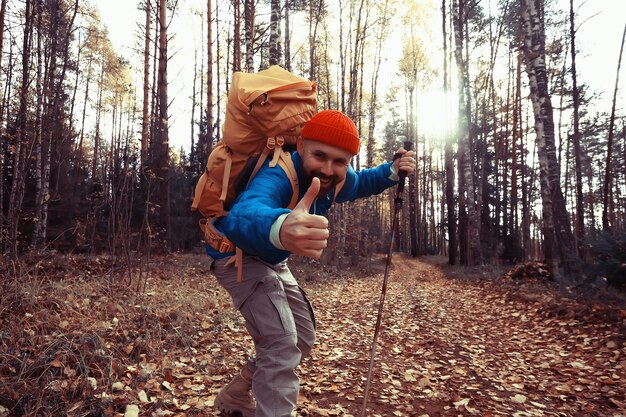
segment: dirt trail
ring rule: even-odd
[[[481,286],[447,278],[439,267],[419,260],[395,256],[385,305],[383,331],[380,337],[369,405],[371,416],[505,415],[512,416],[625,416],[626,348],[624,335],[616,323],[596,323],[546,314],[537,306],[516,300],[494,286]],[[379,300],[382,275],[368,278],[327,281],[308,289],[316,308],[318,321],[318,343],[312,357],[302,367],[302,405],[299,413],[306,415],[360,415],[370,348]]]

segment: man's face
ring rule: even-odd
[[[340,182],[345,178],[351,159],[353,155],[348,151],[317,141],[304,139],[298,143],[298,151],[302,158],[304,176],[307,182],[305,185],[308,189],[313,177],[319,177],[321,186],[318,196],[323,197],[329,194],[335,187]]]

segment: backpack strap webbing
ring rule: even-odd
[[[222,191],[221,195],[219,199],[224,202],[226,199],[228,189],[229,181],[230,174],[232,166],[232,157],[230,153],[229,153],[226,158],[226,164],[224,170],[222,182]]]
[[[203,233],[205,240],[210,246],[216,250],[221,253],[226,253],[234,251],[236,248],[234,244],[225,236],[218,232],[213,225],[213,221],[216,219],[199,219],[199,225]]]
[[[202,190],[204,189],[205,185],[209,178],[208,173],[208,168],[205,167],[205,169],[203,173],[200,177],[198,182],[195,188],[194,197],[192,204],[192,211],[196,211],[198,208],[202,194]]]
[[[278,163],[285,172],[287,176],[290,181],[292,188],[292,198],[287,208],[291,209],[293,210],[297,204],[299,195],[299,185],[298,176],[290,154],[280,149],[281,154]]]

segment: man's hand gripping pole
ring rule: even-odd
[[[392,219],[392,228],[391,239],[386,259],[386,263],[378,311],[373,340],[371,347],[371,351],[368,371],[361,413],[361,417],[367,416],[367,404],[368,400],[372,374],[376,351],[377,342],[380,331],[383,309],[387,286],[395,238],[396,231],[398,227],[398,217],[403,204],[402,195],[404,188],[406,172],[402,170],[398,170],[399,180],[396,196],[394,200],[394,209]],[[408,151],[412,150],[413,144],[409,141],[403,143],[404,150]],[[400,158],[403,154],[395,153],[393,160]]]

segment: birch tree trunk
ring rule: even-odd
[[[159,56],[158,79],[157,87],[159,104],[158,143],[158,150],[157,177],[159,184],[159,203],[160,207],[159,216],[159,222],[163,237],[166,250],[169,250],[171,240],[170,219],[169,182],[169,149],[168,126],[168,82],[167,71],[168,53],[166,0],[160,0],[159,13],[159,25],[160,29],[159,40]]]
[[[279,30],[280,23],[281,9],[280,0],[271,0],[270,34],[269,43],[269,65],[279,65],[281,62],[280,49],[279,45],[280,41]]]
[[[556,155],[554,122],[551,98],[549,94],[545,52],[545,31],[542,11],[543,7],[543,0],[523,0],[521,9],[524,35],[524,42],[523,47],[526,70],[529,78],[530,92],[535,121],[536,143],[538,152],[540,173],[540,184],[542,200],[542,226],[545,258],[556,275],[558,271],[558,263],[561,261],[566,273],[577,279],[580,271],[573,241],[573,236],[565,203],[560,184],[560,170]]]
[[[216,128],[216,142],[220,141],[221,128],[220,130],[221,122],[220,118],[221,112],[221,96],[219,92],[221,87],[220,70],[221,57],[220,40],[221,36],[216,36],[216,73],[215,77],[217,97],[216,100],[216,120],[215,124]],[[219,27],[220,29],[219,9],[220,7],[219,2],[216,5],[215,11],[216,33],[219,34],[220,32]]]
[[[244,0],[244,26],[246,51],[245,68],[246,72],[254,72],[254,47],[255,25],[255,0]],[[208,0],[210,4],[211,0]]]
[[[454,53],[457,68],[459,107],[458,133],[459,141],[459,156],[460,172],[463,176],[462,187],[459,187],[459,198],[460,204],[464,204],[467,211],[467,229],[464,236],[460,236],[461,240],[465,239],[467,243],[465,258],[461,253],[461,260],[465,259],[465,265],[475,265],[482,262],[480,243],[479,213],[476,206],[474,179],[472,165],[470,126],[470,118],[471,112],[470,107],[471,99],[469,95],[469,80],[467,64],[463,51],[467,28],[465,9],[465,0],[453,0],[452,7],[455,47]]]

